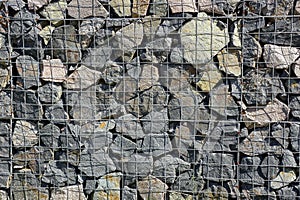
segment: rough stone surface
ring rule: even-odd
[[[61,1],[51,3],[44,7],[43,12],[42,10],[41,15],[45,17],[49,20],[50,20],[53,25],[58,25],[62,23],[62,20],[64,20],[66,16],[66,14],[67,2],[64,0],[59,0]]]
[[[266,156],[262,161],[260,164],[259,168],[264,177],[268,179],[269,180],[271,180],[275,178],[279,172],[279,160],[276,156],[272,155],[270,156]]]
[[[264,180],[259,174],[258,168],[261,162],[261,159],[258,157],[243,157],[240,163],[239,170],[240,168],[239,174],[240,172],[240,181],[244,183],[258,185],[262,185],[264,184]]]
[[[131,1],[129,0],[122,0],[124,1],[117,0],[113,0],[109,2],[110,5],[114,10],[118,16],[122,17],[126,17],[131,16]]]
[[[134,17],[138,17],[145,16],[147,12],[149,6],[150,0],[133,0],[132,7],[132,16]]]
[[[271,188],[274,189],[279,189],[285,186],[286,186],[292,182],[296,179],[296,175],[294,171],[289,171],[285,172],[283,171],[279,173],[278,176],[271,181]]]
[[[42,68],[41,77],[44,81],[55,82],[62,82],[66,79],[67,71],[66,67],[65,67],[60,59],[52,59],[50,60],[43,60],[42,63]]]
[[[202,91],[207,92],[211,91],[222,79],[222,75],[220,71],[218,69],[213,63],[210,63],[206,65],[202,72],[200,72],[201,77],[199,81],[196,84]]]
[[[10,79],[10,75],[9,70],[1,68],[0,69],[0,91],[3,87],[4,89],[8,83]]]
[[[11,99],[6,92],[2,91],[0,93],[0,119],[9,119],[13,117],[13,108],[11,104]]]
[[[156,200],[164,199],[166,191],[167,191],[168,187],[167,185],[157,178],[153,176],[147,176],[147,177],[143,179],[140,181],[138,181],[137,186],[139,193],[141,196],[143,200],[151,199]]]
[[[168,0],[169,5],[171,9],[172,13],[176,13],[191,12],[198,12],[196,5],[196,1],[194,0],[184,0],[180,1],[172,0]]]
[[[17,121],[13,132],[13,136],[12,139],[14,147],[18,148],[27,147],[31,147],[36,144],[38,143],[37,131],[34,126],[30,123],[26,121],[20,121]]]
[[[119,117],[117,121],[116,119],[116,131],[122,133],[124,135],[133,139],[139,139],[144,137],[145,135],[141,125],[138,119],[131,114],[126,114],[126,115]]]
[[[111,173],[101,177],[101,178],[97,180],[98,184],[98,186],[96,190],[96,193],[94,193],[93,198],[94,200],[111,199],[121,199],[120,188],[122,173],[116,172],[118,173]]]
[[[110,14],[108,12],[99,1],[93,0],[83,0],[79,1],[73,0],[67,5],[68,14],[72,17],[74,18],[78,18],[97,17],[106,17]]]
[[[56,85],[52,83],[48,83],[39,88],[38,91],[38,95],[41,102],[44,103],[49,104],[53,104],[57,103],[60,99],[62,94],[62,87],[60,85]]]
[[[142,144],[141,147],[142,150],[145,154],[154,156],[155,157],[163,155],[171,151],[172,151],[172,147],[170,139],[167,133],[153,134],[155,133],[150,133],[145,136]]]
[[[242,60],[241,53],[240,51],[230,50],[223,49],[220,53],[217,54],[217,56],[219,63],[219,68],[224,72],[229,75],[240,76],[241,74],[241,65]]]
[[[84,194],[83,191],[83,186],[81,185],[71,185],[73,186],[69,186],[53,189],[53,191],[51,191],[51,199],[68,199],[73,200],[77,199],[81,200],[85,200],[87,199]]]

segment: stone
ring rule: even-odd
[[[143,142],[141,146],[141,150],[142,150],[144,154],[149,155],[156,157],[160,156],[172,151],[172,146],[171,141],[168,134],[166,133],[162,133],[158,134],[150,133],[145,136]]]
[[[239,167],[240,179],[240,181],[247,184],[256,185],[262,185],[264,184],[264,180],[263,177],[261,177],[258,171],[258,168],[261,162],[261,159],[258,157],[245,157],[241,159]]]
[[[153,174],[154,176],[168,184],[174,183],[176,178],[176,174],[181,173],[190,169],[191,164],[182,160],[182,159],[175,157],[174,157],[170,155],[166,155],[166,156],[160,158],[154,162],[153,170]]]
[[[196,18],[187,23],[183,25],[180,31],[181,37],[181,43],[184,48],[184,59],[185,59],[197,69],[201,66],[206,64],[210,62],[213,56],[214,56],[225,46],[226,46],[229,41],[229,36],[226,28],[222,30],[217,26],[217,22],[212,20],[206,13],[200,12]],[[212,51],[207,51],[210,49]]]
[[[137,80],[134,79],[129,76],[124,76],[116,87],[115,90],[115,94],[114,94],[116,98],[119,101],[123,104],[124,104],[128,101],[136,96],[136,93],[138,84]]]
[[[224,200],[228,199],[228,192],[225,187],[220,186],[212,185],[212,187],[210,187],[200,192],[202,193],[198,196],[202,199],[217,199]]]
[[[290,168],[292,169],[296,167],[297,167],[297,165],[293,152],[287,149],[284,149],[282,155],[282,157],[280,165],[286,169],[290,169]]]
[[[0,164],[1,173],[0,178],[0,186],[3,188],[8,188],[10,186],[11,178],[11,173],[10,166],[11,166],[10,162],[6,161],[1,161]]]
[[[271,134],[276,141],[284,148],[287,149],[289,145],[289,137],[290,129],[287,127],[283,128],[279,123],[278,125],[274,125],[272,128],[272,130]]]
[[[226,1],[226,2],[219,1],[201,0],[198,3],[198,9],[199,11],[209,13],[223,15],[228,15],[232,12],[234,11],[236,6],[239,1],[235,0]]]
[[[202,91],[207,92],[211,91],[222,79],[222,75],[218,68],[212,63],[210,63],[206,65],[205,66],[203,69],[200,69],[200,79],[196,84]]]
[[[173,39],[169,37],[165,38],[154,39],[148,42],[145,47],[146,49],[146,53],[154,56],[156,61],[151,63],[155,63],[157,61],[160,63],[164,62],[168,57],[170,52],[171,52],[172,47]]]
[[[13,177],[11,183],[11,187],[16,188],[12,191],[12,195],[13,199],[35,199],[48,200],[50,197],[48,192],[46,188],[41,186],[38,180],[33,173],[31,173],[29,169],[23,169],[14,172]]]
[[[11,102],[11,98],[6,92],[2,91],[0,91],[0,119],[9,119],[13,118],[14,114],[13,116],[13,108]]]
[[[83,65],[81,65],[81,66],[68,76],[64,82],[64,87],[68,89],[74,89],[81,90],[97,84],[99,79],[101,78],[101,72],[99,72],[95,70],[93,70]]]
[[[130,24],[118,30],[113,38],[111,38],[111,44],[114,50],[112,54],[112,60],[115,60],[119,58],[124,61],[128,61],[132,59],[137,48],[142,42],[144,33],[143,29],[143,25],[142,22],[138,21]]]
[[[145,134],[141,125],[138,119],[139,118],[137,118],[131,114],[127,114],[120,117],[116,120],[116,131],[121,133],[125,136],[129,137],[133,139],[139,139],[144,138]]]
[[[254,125],[255,123],[255,125],[260,127],[268,125],[269,123],[276,122],[285,121],[289,113],[290,109],[288,106],[276,99],[274,99],[273,102],[268,103],[265,107],[252,111],[245,111],[245,114],[243,114],[243,120],[248,128]]]
[[[144,35],[145,39],[148,39],[145,41],[152,41],[154,40],[156,31],[159,26],[161,22],[161,19],[156,15],[152,15],[148,16],[145,16],[142,20],[142,22],[144,30]],[[151,11],[151,7],[159,4],[152,4],[154,3],[150,4],[150,13]]]
[[[1,144],[0,149],[0,157],[5,158],[9,158],[10,156],[10,139],[9,134],[10,136],[11,127],[9,123],[1,122],[0,123],[0,140]]]
[[[193,193],[197,193],[203,189],[204,187],[204,180],[200,177],[194,174],[195,173],[191,171],[193,170],[189,170],[189,171],[181,173],[176,177],[175,183],[171,185],[171,189],[174,191],[187,191]]]
[[[59,137],[61,133],[59,127],[53,124],[49,123],[41,128],[38,133],[40,138],[44,145],[55,150],[59,148]]]
[[[246,189],[242,190],[242,195],[241,193],[242,198],[252,199],[253,198],[260,198],[264,199],[267,198],[271,200],[276,200],[276,193],[273,191],[269,191],[271,190],[265,187],[261,187],[257,186],[259,187],[254,187],[250,189]]]
[[[203,178],[209,180],[218,181],[218,182],[232,179],[235,175],[235,168],[234,159],[233,155],[229,154],[215,153],[209,153],[204,156],[204,157],[202,165],[203,169]]]
[[[145,134],[152,133],[159,133],[166,132],[168,129],[168,114],[167,109],[163,109],[165,110],[157,111],[159,112],[153,111],[151,112],[145,116],[141,118],[141,120],[144,131]]]
[[[40,37],[41,35],[42,39],[43,37],[44,43],[46,46],[49,42],[51,38],[52,32],[53,32],[55,28],[56,27],[49,25],[47,26],[46,26],[38,33]]]
[[[16,11],[17,11],[21,10],[24,6],[25,8],[25,2],[21,0],[8,0],[8,2],[7,2],[9,7]]]
[[[269,26],[267,26],[260,31],[259,37],[257,37],[261,42],[270,44],[279,45],[289,46],[298,47],[300,43],[299,27],[300,23],[300,19],[298,18],[287,18],[285,19],[277,19],[276,22],[271,23]]]
[[[109,173],[97,180],[98,184],[98,188],[97,186],[96,191],[93,195],[93,199],[95,200],[110,199],[121,199],[121,195],[120,193],[121,187],[120,183],[121,184],[122,173],[118,172],[114,172],[116,173]]]
[[[54,29],[52,33],[52,37],[48,44],[45,48],[45,53],[49,55],[53,56],[53,58],[59,59],[64,63],[72,64],[77,64],[81,59],[81,52],[80,45],[77,40],[77,35],[78,35],[74,26],[72,25],[63,25],[65,26],[60,26]]]
[[[150,0],[133,0],[132,7],[132,17],[136,17],[134,18],[145,16],[148,10],[149,4],[150,4]]]
[[[229,75],[238,76],[242,75],[241,74],[241,68],[242,62],[241,51],[236,50],[224,49],[222,50],[217,55],[217,57],[219,62],[219,66],[220,70],[224,72]]]
[[[185,62],[183,58],[183,49],[179,48],[180,47],[176,47],[172,49],[171,52],[170,57],[170,61],[173,63],[180,64],[184,64]]]
[[[55,124],[65,124],[69,118],[68,114],[65,111],[62,102],[58,102],[58,103],[46,108],[45,111],[45,118],[50,121],[54,123]]]
[[[83,187],[82,184],[78,184],[80,185],[65,186],[67,187],[54,188],[51,192],[51,199],[65,199],[76,200],[78,199],[83,200],[87,200],[87,199],[83,191]]]
[[[297,196],[296,192],[294,191],[292,187],[285,187],[281,188],[281,189],[277,191],[277,197],[278,197],[285,200],[292,200],[296,197],[294,196]]]
[[[76,152],[76,150],[79,154],[81,148],[84,146],[81,142],[82,141],[84,141],[84,133],[81,139],[80,136],[80,126],[78,125],[74,125],[70,123],[68,123],[66,127],[62,130],[62,132],[59,137],[59,143],[61,148],[66,149],[73,150],[71,151]],[[101,136],[103,135],[97,134],[97,137],[95,136],[92,144],[96,144],[99,140],[98,139],[99,135]],[[100,138],[103,139],[103,138],[104,137]],[[105,141],[106,140],[102,141],[105,142]]]
[[[110,47],[100,46],[102,47],[92,48],[88,48],[86,51],[88,52],[86,56],[82,59],[82,65],[83,65],[93,70],[100,71],[101,71],[104,69],[105,65],[105,63],[109,60],[112,53],[112,48]]]
[[[123,71],[123,67],[114,62],[109,61],[109,62],[106,63],[105,68],[102,75],[101,74],[101,78],[107,85],[114,86],[118,83],[119,83],[122,76]]]
[[[137,198],[137,191],[136,189],[132,189],[127,186],[124,186],[121,191],[122,193],[122,197],[126,200],[137,200],[138,196]]]
[[[260,15],[254,14],[256,13],[249,12],[248,15],[243,18],[240,22],[243,32],[247,32],[246,33],[258,30],[258,29],[266,27],[265,26],[265,18]]]
[[[153,15],[160,16],[158,17],[163,17],[167,15],[168,11],[168,4],[167,0],[152,0],[154,1],[150,4],[149,9],[149,13]]]
[[[88,176],[97,178],[102,176],[108,173],[112,172],[116,170],[116,167],[113,161],[105,151],[101,150],[93,151],[93,149],[89,149],[91,150],[85,150],[81,153],[79,165],[78,167],[81,172]]]
[[[123,156],[128,157],[134,153],[137,149],[137,144],[128,139],[127,138],[120,135],[117,135],[117,136],[109,147],[112,153],[117,155],[123,157]]]
[[[291,66],[292,69],[295,75],[299,78],[300,76],[300,59],[297,59]]]
[[[269,44],[265,44],[267,45],[264,45],[264,50],[263,57],[267,67],[277,69],[288,69],[293,62],[300,56],[300,50],[294,47],[286,47]]]
[[[31,147],[38,143],[37,131],[34,125],[26,121],[22,120],[18,120],[15,125],[15,127],[13,131],[12,141],[15,148]]]
[[[292,150],[297,152],[299,149],[300,139],[299,141],[300,134],[299,136],[300,130],[300,124],[299,124],[295,122],[294,122],[292,123],[291,123],[290,127],[289,140],[290,138],[291,148]]]
[[[159,73],[158,68],[152,65],[144,65],[141,72],[138,84],[140,90],[142,91],[147,89],[151,87],[153,86],[151,85],[157,85],[158,83],[159,77]]]
[[[149,156],[137,154],[134,154],[129,157],[125,157],[118,161],[122,163],[123,169],[126,175],[131,176],[132,176],[135,178],[143,178],[149,175],[153,170],[153,160],[152,156]]]
[[[49,0],[38,0],[40,1],[32,0],[28,0],[28,9],[31,10],[37,10],[41,8],[49,3]]]
[[[1,91],[3,87],[4,89],[9,82],[10,80],[10,74],[9,70],[5,69],[0,67],[0,89]]]
[[[288,185],[296,179],[296,175],[294,171],[290,170],[292,171],[281,171],[278,175],[277,177],[272,180],[270,186],[271,184],[271,188],[277,190],[275,189],[279,189]]]
[[[101,17],[105,18],[108,17],[109,13],[108,12],[100,2],[95,0],[82,0],[80,1],[72,0],[67,6],[68,15],[76,19],[80,19],[90,17]]]
[[[41,77],[44,81],[55,82],[61,83],[62,82],[66,80],[67,73],[67,69],[65,65],[63,65],[62,61],[59,59],[51,59],[49,60],[42,60],[42,66]]]
[[[284,96],[286,94],[284,85],[283,84],[278,74],[272,72],[267,70],[268,71],[262,71],[252,70],[248,72],[244,75],[243,82],[243,96],[245,101],[247,105],[256,106],[265,105],[270,102],[274,101],[276,96],[280,95]],[[256,84],[259,83],[261,84]]]
[[[18,80],[19,85],[27,89],[34,86],[39,86],[41,85],[40,78],[39,80],[40,76],[39,62],[36,61],[33,57],[25,55],[26,56],[19,56],[16,61],[16,65],[17,69],[19,75]]]
[[[229,92],[229,88],[227,85],[223,85],[223,84],[210,91],[210,101],[209,105],[211,110],[219,115],[227,117],[228,116],[238,116],[240,112],[239,110],[239,106],[237,105],[235,101],[232,97]]]
[[[276,156],[272,155],[270,155],[265,157],[264,157],[261,163],[260,164],[259,169],[260,171],[267,180],[271,180],[275,178],[279,172],[279,160]]]
[[[243,63],[245,66],[255,68],[257,64],[258,62],[259,64],[259,58],[260,58],[262,53],[262,49],[260,43],[253,37],[248,34],[243,34],[243,36],[241,40],[242,45],[243,43],[242,49],[242,53]]]
[[[40,14],[52,23],[52,24],[57,26],[58,25],[62,24],[62,22],[66,17],[67,2],[65,0],[61,0],[57,2],[50,3],[44,7]]]
[[[289,104],[289,109],[290,107],[292,116],[298,119],[299,119],[300,115],[299,116],[299,111],[300,97],[298,96],[294,96],[296,97],[292,97]]]
[[[37,92],[40,100],[43,103],[49,104],[53,104],[57,103],[60,99],[62,95],[62,87],[59,85],[58,85],[51,83],[46,83],[46,84],[38,88]]]
[[[182,0],[179,2],[175,0],[168,0],[169,5],[172,12],[173,13],[182,13],[191,12],[193,13],[198,12],[196,5],[196,1],[194,0]]]
[[[167,190],[169,187],[163,182],[157,178],[153,176],[149,175],[140,181],[137,182],[137,190],[138,190],[141,197],[144,200],[150,199],[157,200],[165,199],[166,194]]]
[[[109,3],[109,4],[113,9],[116,14],[120,17],[127,17],[131,16],[131,1],[129,0],[122,0],[124,1],[116,0],[111,0]]]
[[[9,200],[9,194],[7,194],[7,192],[3,190],[0,190],[0,199],[7,200]]]

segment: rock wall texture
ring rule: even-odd
[[[300,198],[299,156],[300,144],[300,0],[250,0],[244,1],[184,0],[0,0],[0,199],[103,200],[125,199],[129,200],[240,199],[279,199],[292,200]]]

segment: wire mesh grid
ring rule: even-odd
[[[10,0],[0,1],[0,193],[1,199],[91,199],[95,200],[114,199],[142,200],[225,199],[298,199],[300,195],[299,179],[300,85],[300,20],[300,1],[294,0],[226,1],[210,0]]]

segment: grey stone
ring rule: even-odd
[[[290,170],[292,171],[281,171],[276,178],[275,178],[271,181],[271,185],[270,183],[272,189],[279,189],[288,185],[296,179],[296,175],[294,171]]]
[[[292,97],[289,103],[289,107],[291,110],[291,112],[292,116],[298,119],[300,118],[299,112],[300,110],[299,108],[300,104],[300,97],[298,96],[294,96],[296,97]]]
[[[166,194],[167,190],[170,187],[163,182],[157,178],[151,175],[150,175],[137,182],[137,189],[140,195],[143,200],[151,199],[156,200],[165,199]]]
[[[118,18],[120,19],[107,18],[106,21],[106,28],[113,28],[118,27],[118,28],[127,26],[128,25],[135,20],[128,18]]]
[[[244,183],[254,185],[263,185],[264,183],[264,178],[260,176],[259,171],[258,173],[258,168],[261,162],[261,159],[258,157],[245,157],[241,159],[239,167],[239,174],[240,179],[239,180]]]
[[[145,45],[146,51],[149,53],[147,54],[153,55],[156,57],[159,62],[164,62],[167,58],[172,48],[172,42],[173,42],[172,38],[166,37],[168,38],[163,38],[155,39],[149,42]]]
[[[296,152],[299,151],[300,138],[298,137],[300,137],[299,132],[300,134],[300,124],[299,124],[295,122],[293,122],[292,124],[291,122],[290,128],[290,132],[289,137],[291,145],[291,149]]]
[[[138,119],[139,118],[137,118],[131,114],[127,114],[120,117],[116,120],[116,131],[121,133],[124,135],[133,139],[140,139],[144,137],[145,135],[145,134],[141,125]]]
[[[196,175],[191,171],[187,171],[187,172],[182,173],[177,176],[175,181],[174,184],[171,185],[171,189],[177,191],[187,191],[193,193],[197,193],[203,189],[205,184],[204,180],[200,177]]]
[[[250,67],[254,68],[259,61],[259,57],[260,58],[262,53],[262,49],[260,43],[253,37],[248,34],[243,34],[242,40],[241,43],[243,44],[242,49],[243,64],[248,67]]]
[[[146,154],[151,155],[155,157],[160,156],[172,151],[172,146],[171,141],[168,134],[166,133],[162,133],[158,134],[148,133],[144,138],[143,142],[141,146],[141,150]]]
[[[230,116],[238,116],[240,112],[239,110],[239,106],[236,103],[232,97],[229,92],[229,86],[225,85],[220,85],[210,92],[210,108],[212,111],[217,113],[217,114],[225,117]]]
[[[0,144],[1,142],[0,151],[0,157],[5,158],[9,158],[10,156],[10,139],[9,134],[10,136],[10,131],[12,130],[10,124],[5,122],[0,122]]]
[[[37,131],[34,125],[26,121],[22,120],[18,120],[15,125],[15,127],[13,131],[12,141],[15,148],[31,147],[38,143]]]
[[[150,14],[158,16],[162,17],[167,15],[168,11],[168,4],[167,0],[152,0],[154,1],[150,4],[149,9],[149,13],[152,13]]]
[[[64,25],[66,26],[62,26],[58,27],[53,31],[51,40],[45,49],[46,51],[45,53],[49,55],[53,55],[54,58],[60,58],[62,62],[70,64],[72,63],[76,63],[81,60],[81,52],[80,45],[77,40],[76,37],[77,34],[74,26],[70,25]]]
[[[33,57],[25,55],[26,56],[19,56],[16,61],[16,65],[19,76],[18,78],[18,82],[23,88],[27,89],[33,86],[40,86],[41,84],[40,79],[40,75],[39,62],[34,59]]]
[[[137,83],[139,83],[135,79],[128,76],[123,76],[119,84],[116,86],[114,96],[115,94],[116,99],[123,104],[124,104],[131,99],[135,97],[137,92],[136,92],[138,87]]]
[[[10,0],[7,2],[9,7],[16,11],[18,11],[22,9],[24,6],[25,8],[25,2],[21,0]]]
[[[252,198],[259,199],[265,199],[267,198],[271,200],[276,200],[276,193],[273,191],[269,191],[271,190],[265,187],[252,187],[254,188],[247,189],[243,189],[242,192],[241,197],[247,199],[254,199]]]
[[[120,135],[117,135],[117,136],[113,141],[109,148],[110,148],[111,152],[116,155],[122,157],[128,157],[134,153],[137,149],[137,144],[126,138]]]
[[[50,2],[47,0],[42,0],[38,1],[34,0],[28,0],[28,6],[29,10],[37,10],[41,8],[45,5],[46,5]]]
[[[240,23],[242,27],[243,32],[247,32],[246,33],[254,31],[258,29],[266,27],[265,26],[265,18],[261,16],[254,13],[249,12],[241,21],[240,19]]]
[[[233,155],[229,154],[215,153],[209,153],[204,156],[203,163],[203,178],[209,180],[218,181],[222,181],[226,180],[233,179],[235,175],[235,166],[234,159]]]
[[[132,189],[127,186],[123,186],[125,187],[121,190],[122,192],[122,196],[124,200],[137,200],[137,193],[136,189]]]
[[[294,191],[292,187],[284,187],[277,191],[277,197],[283,200],[294,200],[297,195],[295,191]]]
[[[174,0],[169,0],[168,2],[171,10],[173,14],[174,13],[184,13],[182,12],[186,13],[191,12],[191,13],[196,12],[198,12],[198,10],[196,6],[196,2],[192,0],[182,0],[179,4],[178,1]]]
[[[83,57],[82,62],[82,64],[89,68],[93,70],[101,71],[104,69],[105,65],[105,63],[109,60],[111,55],[112,55],[112,49],[111,47],[103,46],[99,46],[101,47],[93,48],[89,48],[85,51],[87,51],[87,54]]]
[[[168,116],[167,109],[163,109],[165,110],[157,111],[159,112],[153,111],[151,112],[142,118],[141,117],[142,124],[144,131],[145,134],[152,133],[159,133],[166,132],[168,129]]]
[[[166,183],[170,184],[174,182],[176,178],[176,174],[180,173],[179,174],[189,170],[190,168],[190,163],[186,162],[179,158],[171,156],[172,155],[167,155],[165,156],[160,158],[154,162],[153,171],[153,175],[160,179]]]
[[[101,77],[104,82],[109,85],[114,86],[119,82],[122,76],[123,71],[122,66],[121,66],[114,62],[107,62],[105,68]]]
[[[53,184],[54,186],[58,186],[62,187],[63,186],[75,184],[77,176],[74,168],[70,166],[66,166],[66,164],[60,161],[50,161],[47,165],[47,167],[45,173],[43,174],[42,181],[49,184]]]
[[[142,19],[144,31],[144,41],[153,41],[156,37],[156,31],[161,23],[161,18],[157,17],[157,15],[150,15],[146,16]],[[151,2],[149,12],[151,12],[151,6],[156,6],[152,3]],[[156,5],[158,5],[157,3]]]
[[[279,45],[292,46],[296,47],[299,46],[300,42],[300,38],[299,29],[300,22],[299,18],[287,18],[285,19],[279,19],[274,22],[268,26],[267,26],[260,31],[260,34],[258,38],[260,41],[265,43]]]
[[[148,89],[152,87],[154,85],[158,85],[159,83],[158,84],[159,77],[159,73],[158,68],[153,65],[150,65],[146,64],[141,67],[142,68],[141,73],[139,79],[138,86],[139,90],[143,91]]]
[[[297,167],[297,165],[293,152],[289,151],[291,150],[285,149],[284,148],[282,156],[281,163],[280,163],[282,167],[284,167],[286,169],[290,169],[290,168],[292,169],[296,167]]]
[[[55,150],[59,147],[59,143],[60,129],[59,127],[55,125],[50,123],[42,127],[39,131],[39,136],[44,145]]]
[[[174,15],[174,19],[166,19],[157,27],[156,34],[159,37],[165,37],[174,33],[181,27],[183,26],[184,22],[188,21],[186,20],[192,17],[193,16],[187,13],[181,13],[176,15]]]
[[[5,88],[10,80],[10,71],[7,69],[1,68],[0,66],[0,90],[1,92],[2,88]]]
[[[118,162],[122,162],[124,167],[123,169],[126,175],[130,176],[134,176],[136,178],[143,178],[147,176],[152,173],[153,169],[153,160],[152,156],[147,156],[138,154],[134,154],[129,157],[125,157],[121,160]]]
[[[0,93],[0,119],[9,119],[13,117],[13,108],[11,104],[11,98],[6,92],[2,91]]]
[[[111,132],[107,131],[101,132],[96,130],[92,133],[94,134],[90,134],[89,138],[87,142],[88,142],[88,148],[93,150],[94,151],[99,151],[104,150],[109,146],[112,144],[113,140],[113,135]],[[80,133],[81,139],[84,143],[84,137],[87,137],[84,135],[89,134],[86,132]],[[82,132],[82,129],[81,130]]]
[[[251,4],[249,4],[249,8],[254,12],[260,15],[271,16],[275,16],[281,19],[282,17],[283,16],[288,14],[293,6],[293,1],[291,0],[281,0],[277,2],[276,2],[273,0],[269,0],[267,1],[255,2],[251,2]]]
[[[200,192],[202,193],[198,196],[202,199],[212,199],[210,198],[214,199],[225,200],[229,198],[228,196],[229,196],[228,192],[225,187],[213,185],[212,186]]]
[[[185,63],[185,62],[183,58],[183,49],[179,47],[176,47],[172,49],[170,55],[170,60],[172,63],[181,64]]]
[[[79,152],[82,145],[80,141],[79,135],[80,133],[80,128],[78,125],[74,125],[70,123],[68,123],[59,137],[59,143],[61,148],[72,150],[73,152],[77,151]],[[95,139],[93,144],[99,142],[94,138]]]
[[[235,8],[238,1],[234,0],[226,1],[218,1],[204,0],[200,0],[198,3],[198,10],[204,12],[213,14],[226,15],[227,15],[233,11],[234,11]]]
[[[80,42],[83,48],[88,48],[90,45],[94,37],[102,31],[104,29],[102,29],[105,23],[105,19],[101,18],[92,18],[94,19],[89,19],[83,20],[81,24],[80,25],[78,32],[80,35]]]
[[[206,64],[211,61],[212,57],[216,55],[224,46],[226,46],[229,41],[229,36],[226,28],[222,30],[218,27],[216,21],[212,21],[208,15],[200,11],[197,18],[183,25],[180,31],[181,35],[181,43],[184,48],[184,58],[191,64],[196,68],[199,68],[201,65]],[[213,51],[205,51],[210,48]]]
[[[46,83],[46,84],[38,88],[37,92],[40,100],[43,103],[49,104],[53,104],[57,103],[60,99],[62,94],[62,87],[59,85],[58,85],[51,83]]]
[[[273,102],[268,103],[266,106],[260,109],[257,109],[253,111],[251,110],[246,110],[242,117],[243,117],[243,120],[248,128],[254,126],[255,124],[258,128],[259,127],[265,126],[272,122],[278,122],[286,120],[290,111],[289,107],[287,105],[276,99],[274,99]]]
[[[54,188],[51,192],[51,199],[63,199],[76,200],[78,199],[83,200],[87,200],[87,199],[83,191],[83,187],[82,184],[78,184],[80,185],[73,185],[64,187]]]
[[[45,111],[45,118],[55,124],[65,124],[66,122],[69,118],[68,114],[66,113],[64,109],[63,104],[62,102],[58,102],[58,103],[46,108]]]
[[[116,170],[116,167],[114,163],[107,153],[108,152],[106,152],[102,150],[95,151],[91,150],[85,150],[81,153],[79,167],[78,165],[79,170],[88,176],[97,178],[102,176],[108,173],[112,172]]]
[[[289,145],[289,138],[290,130],[289,128],[285,126],[283,127],[279,124],[272,126],[272,130],[271,134],[276,141],[280,143],[283,148],[287,149]],[[284,123],[283,125],[285,125]]]
[[[283,84],[277,74],[273,74],[272,72],[268,71],[262,71],[252,70],[245,74],[245,78],[243,80],[243,96],[245,100],[247,105],[265,105],[271,101],[273,101],[277,95],[284,95],[285,93],[285,89]],[[255,84],[259,82],[260,84]]]
[[[68,76],[64,82],[64,87],[68,89],[74,89],[81,90],[89,87],[93,85],[96,85],[98,81],[101,77],[101,73],[95,70],[93,70],[83,65],[82,65],[78,68]]]
[[[91,0],[86,0],[78,2],[79,1],[73,0],[67,5],[68,15],[76,19],[78,19],[90,17],[104,17],[102,18],[108,17],[109,13],[99,1]]]
[[[49,194],[46,188],[45,187],[41,187],[38,180],[33,173],[31,173],[29,169],[24,169],[19,171],[15,171],[13,175],[14,175],[12,180],[11,187],[16,188],[12,191],[12,195],[13,199],[38,199],[45,200],[49,199]]]
[[[278,69],[288,69],[293,62],[298,58],[300,54],[300,50],[294,47],[286,47],[269,44],[265,44],[267,45],[264,45],[264,51],[263,56],[265,63],[266,61],[266,66],[273,69],[273,68]]]
[[[11,172],[10,167],[11,165],[9,161],[1,161],[0,164],[1,173],[0,178],[0,186],[3,188],[8,188],[10,184],[11,178]]]
[[[296,78],[292,79],[291,78],[287,81],[286,81],[285,85],[288,89],[288,92],[291,94],[295,94],[295,95],[299,94],[300,90],[300,79]]]
[[[86,181],[85,179],[85,184],[83,189],[85,194],[89,195],[97,188],[96,184],[97,186],[97,180],[93,179],[87,179]]]
[[[260,164],[259,169],[260,171],[267,180],[271,180],[276,177],[279,172],[279,160],[276,156],[272,155],[271,155],[263,158],[262,162]]]
[[[57,26],[57,25],[61,25],[63,20],[66,18],[66,14],[67,2],[64,0],[60,0],[56,2],[52,2],[46,5],[40,13],[41,15],[50,21],[51,21],[51,23]]]
[[[7,200],[9,200],[9,195],[6,191],[2,190],[0,190],[0,199]]]

